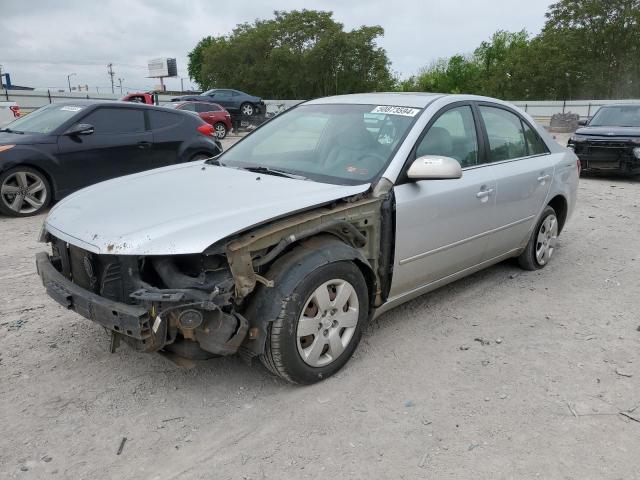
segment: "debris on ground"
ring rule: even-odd
[[[468,345],[461,345],[459,348],[460,350],[465,351],[470,349],[470,346]]]
[[[633,377],[633,374],[626,371],[619,369],[621,368],[616,368],[615,371],[616,374],[620,376],[627,377]]]
[[[122,452],[124,447],[127,440],[127,437],[123,437],[120,444],[118,449],[117,451],[117,455],[121,455]]]
[[[486,340],[481,337],[478,337],[474,338],[474,341],[479,342],[482,346],[490,345],[491,342],[488,340]]]
[[[19,319],[10,322],[6,322],[1,324],[3,326],[7,326],[7,330],[10,331],[16,331],[23,327],[27,322],[27,320]]]

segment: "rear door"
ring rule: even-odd
[[[517,249],[527,240],[530,230],[545,204],[554,172],[554,162],[545,144],[532,127],[517,113],[503,106],[489,103],[479,103],[478,108],[482,121],[487,149],[487,161],[493,168],[497,182],[496,199],[496,214],[488,247],[487,256],[492,258]]]
[[[74,182],[73,189],[79,188],[108,179],[152,168],[152,150],[153,138],[151,132],[147,131],[144,112],[142,108],[114,107],[98,107],[76,122],[94,126],[94,133],[89,135],[75,136],[61,135],[58,139],[59,158],[63,169],[73,172]]]
[[[480,263],[487,246],[487,233],[491,226],[494,214],[496,181],[491,167],[480,163],[482,156],[482,139],[479,135],[478,119],[469,103],[456,103],[444,108],[429,125],[414,149],[411,160],[424,155],[440,155],[454,158],[459,161],[463,169],[462,178],[445,180],[401,181],[394,189],[396,204],[396,250],[394,272],[390,296],[400,295],[466,269]]]
[[[204,121],[212,125],[215,123],[216,119],[215,115],[217,109],[219,112],[219,108],[215,104],[200,103],[195,103],[195,110]]]
[[[181,151],[182,142],[186,140],[195,133],[195,125],[192,133],[185,130],[189,126],[185,125],[187,118],[183,115],[169,111],[153,110],[147,110],[149,124],[153,137],[152,160],[153,164],[153,168],[174,164],[179,162],[181,158]],[[188,106],[193,107],[195,103],[189,103]]]

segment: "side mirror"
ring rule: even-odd
[[[89,124],[80,123],[72,126],[63,135],[72,136],[85,135],[89,135],[93,134],[95,130],[93,125]]]
[[[460,163],[453,158],[444,156],[434,155],[427,155],[417,158],[411,165],[407,172],[407,176],[411,179],[417,180],[440,179],[458,179],[462,177],[462,171]]]
[[[580,126],[584,126],[588,125],[588,119],[582,119],[578,121],[578,125]]]

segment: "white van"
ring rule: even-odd
[[[18,104],[15,102],[0,101],[0,127],[3,127],[17,118],[20,117],[20,110]]]

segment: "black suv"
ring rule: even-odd
[[[214,128],[196,116],[186,112],[145,105],[119,102],[77,101],[72,103],[57,103],[48,105],[16,120],[0,130],[0,213],[12,216],[26,216],[38,214],[53,200],[58,200],[76,190],[107,179],[183,162],[208,158],[221,153],[222,147],[214,132]]]
[[[578,129],[568,142],[568,147],[573,149],[581,162],[583,172],[611,172],[629,174],[640,174],[640,104],[619,104],[602,106],[590,120],[581,122],[584,126]]]

